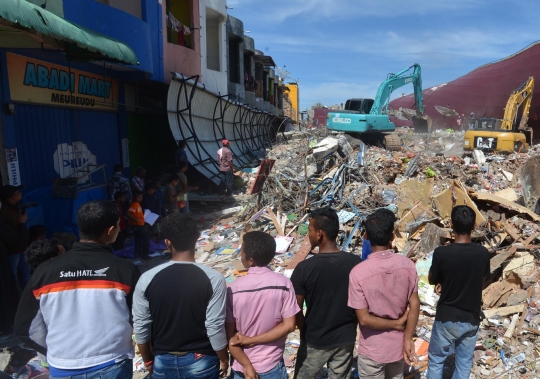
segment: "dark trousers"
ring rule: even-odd
[[[122,250],[124,247],[125,242],[126,238],[126,232],[125,230],[121,230],[118,235],[116,240],[112,245],[112,246],[115,251]]]
[[[141,256],[148,256],[149,252],[150,239],[146,230],[145,226],[134,226],[134,230],[135,246],[136,255]]]
[[[225,172],[221,171],[220,172],[220,180],[219,191],[220,195],[226,194],[227,196],[231,196],[233,191],[232,187],[233,181],[233,174],[232,170],[230,170]]]

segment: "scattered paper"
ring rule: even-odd
[[[276,247],[276,254],[283,254],[287,252],[291,243],[293,242],[294,238],[292,237],[281,236],[277,236],[275,237]]]

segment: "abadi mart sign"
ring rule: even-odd
[[[59,105],[67,107],[107,110],[116,110],[118,101],[118,81],[113,79],[95,74],[73,69],[63,66],[7,52],[6,55],[10,90],[11,100],[16,101],[52,105]]]

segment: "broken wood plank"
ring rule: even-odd
[[[535,239],[540,236],[540,233],[535,233],[537,234],[534,234],[527,239],[523,242],[523,245],[530,245],[534,239]]]
[[[523,305],[519,303],[519,305],[494,309],[484,311],[484,316],[485,314],[486,318],[491,318],[496,315],[501,316],[507,316],[512,314],[521,313],[523,309]]]
[[[521,237],[518,232],[513,226],[508,223],[506,223],[502,225],[508,235],[515,241],[518,241]]]
[[[493,274],[495,270],[499,267],[508,259],[516,253],[517,249],[515,246],[512,246],[508,251],[498,254],[490,260],[490,272]]]
[[[285,235],[278,220],[277,220],[276,216],[270,207],[269,206],[266,210],[276,229],[276,230],[280,236],[284,236]]]
[[[504,335],[504,338],[511,338],[513,335],[519,318],[519,314],[515,314],[512,316],[512,320],[509,326]]]
[[[533,286],[530,286],[527,293],[527,298],[526,302],[523,305],[523,309],[521,318],[519,324],[518,323],[518,328],[516,332],[517,335],[520,335],[522,330],[526,315],[527,315],[528,303],[528,301],[532,295],[533,291]]]
[[[540,330],[531,328],[523,328],[523,331],[526,331],[534,334],[540,336]]]

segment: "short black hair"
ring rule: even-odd
[[[132,198],[135,199],[139,196],[143,196],[143,193],[139,191],[134,191],[132,194]]]
[[[32,269],[32,271],[36,271],[37,267],[46,261],[59,255],[59,251],[58,247],[59,241],[53,238],[48,240],[37,240],[32,242],[25,252],[25,259],[28,264]]]
[[[178,142],[178,146],[181,148],[186,146],[186,142],[185,140],[181,140]]]
[[[114,199],[115,201],[120,199],[123,196],[127,196],[127,194],[125,192],[121,191],[116,191],[114,195]]]
[[[114,172],[121,172],[123,170],[123,166],[120,164],[116,164],[114,167]]]
[[[317,230],[321,230],[325,232],[326,236],[329,240],[335,240],[339,233],[339,218],[335,210],[329,207],[315,209],[311,213],[311,219],[315,220],[314,224]]]
[[[162,181],[160,178],[159,178],[155,178],[152,182],[157,188],[157,183],[160,183],[161,185]]]
[[[247,258],[252,258],[255,263],[255,266],[263,267],[268,265],[274,257],[276,252],[276,243],[273,237],[266,233],[259,231],[253,231],[245,234],[243,238],[242,248]]]
[[[373,246],[386,246],[390,243],[394,229],[394,224],[396,220],[396,217],[394,213],[387,209],[379,209],[367,217],[365,224],[366,233],[372,247]]]
[[[155,184],[152,182],[147,182],[144,187],[145,191],[152,190],[150,189],[155,189]]]
[[[187,214],[183,214],[177,211],[164,218],[161,224],[165,238],[170,241],[175,250],[180,251],[195,251],[195,246],[200,234],[197,225],[197,221]]]
[[[471,207],[464,205],[455,206],[452,210],[451,217],[453,228],[455,233],[459,235],[466,235],[471,234],[475,226],[476,220],[476,215],[474,211]]]
[[[177,176],[179,175],[174,174],[170,176],[169,176],[167,180],[167,183],[172,183],[174,181],[178,181],[181,179]]]
[[[143,173],[141,172],[146,172],[146,169],[143,167],[138,167],[136,170],[136,174]]]
[[[29,237],[29,241],[30,243],[36,240],[41,236],[45,234],[46,234],[47,230],[45,226],[46,225],[42,225],[38,224],[38,225],[31,225],[28,231]]]
[[[181,168],[187,167],[187,162],[186,162],[182,160],[178,162],[178,165],[179,169],[183,169]]]
[[[98,200],[94,200],[84,204],[78,209],[76,219],[79,230],[80,238],[87,240],[97,240],[107,230],[112,227],[117,225],[120,215],[119,211],[116,205],[110,201]]]

